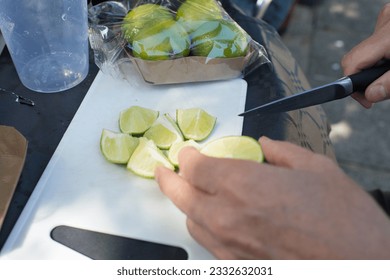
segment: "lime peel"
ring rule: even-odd
[[[184,141],[184,137],[177,123],[169,113],[165,113],[164,116],[165,118],[172,126],[179,135],[182,141],[183,139]]]
[[[200,145],[196,142],[193,140],[191,139],[186,141],[176,143],[172,145],[168,152],[168,158],[171,163],[176,167],[180,166],[179,165],[178,159],[178,155],[183,147],[193,147],[199,150],[200,149]]]
[[[139,144],[133,153],[129,160],[127,165],[127,169],[131,171],[137,175],[146,178],[154,178],[154,172],[157,166],[164,166],[174,171],[174,167],[159,148],[156,145],[153,141],[142,137]]]
[[[129,126],[148,128],[143,132],[131,128],[130,132],[114,132],[107,129],[103,129],[101,137],[101,150],[105,158],[109,161],[115,163],[127,164],[126,168],[139,176],[146,178],[154,178],[154,173],[157,166],[164,166],[171,170],[179,169],[178,156],[182,148],[189,146],[194,147],[207,156],[248,160],[259,162],[264,162],[264,156],[259,142],[254,138],[247,136],[226,136],[215,139],[206,143],[201,146],[198,142],[203,140],[210,136],[215,127],[217,118],[200,108],[180,109],[176,109],[176,121],[169,114],[165,114],[159,118],[159,111],[149,109],[137,106],[133,106],[121,112],[120,117],[120,128],[124,131],[129,131],[123,128]],[[129,134],[143,134],[143,137],[134,137]],[[131,126],[127,122],[132,122]]]
[[[152,126],[157,119],[159,115],[159,111],[154,110],[138,106],[133,106],[129,108],[124,110],[120,114],[119,121],[119,125],[120,129],[123,133],[127,133],[133,135],[141,135]]]
[[[144,137],[148,138],[149,140],[153,140],[155,144],[156,144],[158,148],[165,150],[169,149],[172,145],[174,143],[181,141],[180,137],[174,132],[162,124],[159,123],[154,125],[149,129],[145,132]]]
[[[214,140],[207,143],[201,148],[200,152],[206,155],[214,157],[223,158],[230,158],[237,159],[250,160],[258,162],[264,162],[264,157],[261,146],[259,142],[253,138],[248,136],[226,136]]]
[[[114,132],[107,129],[103,129],[100,140],[100,148],[104,156],[109,162],[121,164],[126,164],[135,149],[138,145],[139,141],[138,138],[133,137],[127,134]]]
[[[144,137],[154,141],[157,146],[158,147],[163,150],[167,150],[175,143],[184,141],[184,138],[182,134],[175,121],[167,114],[162,115],[164,116],[159,117],[153,125],[145,132]]]
[[[179,127],[185,139],[192,139],[196,141],[202,141],[206,139],[211,133],[214,129],[216,122],[217,118],[211,115],[204,110],[199,108],[191,108],[187,109],[176,109],[176,120]]]

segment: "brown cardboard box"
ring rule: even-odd
[[[147,83],[154,84],[173,84],[189,82],[211,81],[228,79],[240,77],[245,65],[246,58],[244,57],[225,59],[212,59],[207,62],[207,58],[203,57],[192,56],[170,60],[158,61],[149,61],[136,58],[130,58],[143,78]]]
[[[244,57],[230,58],[212,58],[193,56],[192,55],[181,58],[177,58],[157,61],[143,60],[132,56],[132,51],[122,31],[122,19],[128,12],[127,7],[115,5],[114,2],[107,1],[99,5],[94,6],[89,10],[90,30],[89,36],[91,47],[94,52],[95,63],[103,72],[117,78],[124,78],[129,81],[128,77],[134,74],[128,68],[129,61],[133,64],[145,82],[154,85],[186,83],[221,80],[225,80],[244,76],[261,65],[269,62],[265,48],[254,40],[243,30],[242,30],[247,36],[249,47],[248,54]],[[221,7],[221,11],[224,13],[226,18],[230,18],[228,14]]]
[[[91,47],[94,52],[95,60],[96,65],[105,73],[117,78],[124,78],[129,81],[129,76],[134,75],[133,71],[129,71],[128,63],[132,63],[143,81],[153,85],[173,84],[197,82],[224,80],[242,77],[254,70],[259,66],[265,63],[269,63],[267,52],[264,47],[248,36],[249,42],[249,48],[246,57],[226,58],[211,58],[195,56],[190,55],[185,57],[158,61],[144,60],[133,56],[131,48],[122,33],[121,22],[117,20],[122,18],[128,11],[115,5],[111,2],[104,5],[97,5],[90,9],[90,29],[89,36]],[[108,17],[106,11],[107,9],[111,11]]]
[[[168,60],[154,61],[145,60],[133,57],[128,49],[124,47],[126,57],[133,63],[145,82],[155,85],[170,84],[224,80],[235,78],[242,77],[251,64],[256,64],[260,65],[268,61],[265,50],[259,45],[252,41],[248,53],[245,57],[227,58],[215,58],[211,59],[206,57],[190,56]],[[121,71],[124,78],[128,74],[126,68],[122,68]]]
[[[27,151],[27,141],[15,128],[6,126],[0,126],[0,230],[8,208],[20,176],[24,164]]]

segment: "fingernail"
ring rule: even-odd
[[[367,93],[367,97],[366,95],[367,100],[371,101],[372,102],[377,102],[382,101],[388,98],[388,94],[384,86],[380,84],[379,85],[375,85],[368,88]]]
[[[261,136],[260,139],[262,141],[271,141],[271,139],[269,137],[265,136]]]

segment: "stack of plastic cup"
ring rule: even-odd
[[[28,88],[34,91],[47,93],[63,91],[75,86],[85,79],[88,73],[89,64],[88,35],[88,13],[86,0],[0,0],[0,28],[21,82]]]

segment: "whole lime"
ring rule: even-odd
[[[135,35],[131,46],[133,55],[133,56],[147,60],[164,60],[188,56],[190,52],[190,38],[186,31],[181,25],[181,24],[172,19],[169,19],[145,26]]]
[[[248,51],[250,40],[249,36],[238,24],[231,20],[212,20],[204,23],[196,30],[192,34],[192,45],[191,50],[193,55],[211,58],[226,58],[241,57],[246,55]]]
[[[178,9],[176,15],[176,20],[182,23],[186,29],[189,34],[198,28],[198,27],[207,21],[212,20],[219,19],[223,19],[223,11],[219,5],[215,0],[187,0],[181,4],[181,5]]]
[[[138,6],[131,10],[125,17],[122,24],[122,29],[124,34],[124,38],[130,43],[132,42],[134,38],[144,27],[148,25],[157,23],[162,20],[170,19],[174,19],[174,16],[169,9],[163,6],[155,4],[144,4],[139,6]]]

